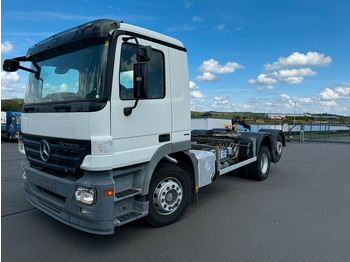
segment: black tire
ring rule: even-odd
[[[270,160],[271,160],[270,156],[270,152],[268,148],[264,146],[261,146],[258,155],[257,161],[252,163],[247,166],[247,169],[251,178],[259,181],[263,181],[266,180],[269,174],[270,168]]]
[[[191,182],[190,178],[183,169],[178,166],[170,164],[162,164],[154,173],[151,181],[148,198],[149,200],[149,213],[146,218],[152,225],[157,227],[169,225],[179,220],[183,215],[190,201],[191,191]]]
[[[277,135],[275,142],[274,141],[273,156],[274,162],[277,163],[279,162],[282,156],[283,150],[283,145],[281,135]]]

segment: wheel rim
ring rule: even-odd
[[[275,154],[278,156],[282,154],[283,146],[281,142],[282,141],[276,141],[275,146]]]
[[[267,171],[269,163],[269,161],[268,157],[266,153],[265,153],[261,156],[260,167],[261,165],[261,170],[262,174],[265,174]]]
[[[153,198],[153,204],[156,211],[160,214],[164,215],[168,215],[176,211],[180,205],[182,200],[183,194],[183,189],[181,184],[176,178],[170,177],[172,178],[167,178],[161,181],[156,187],[154,191]]]

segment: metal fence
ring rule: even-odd
[[[300,125],[288,125],[288,131],[285,131],[287,141],[306,141],[329,142],[335,142],[350,143],[350,124],[319,123],[312,123],[314,124]]]

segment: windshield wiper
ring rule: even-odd
[[[54,109],[57,110],[57,111],[63,109],[61,110],[66,110],[68,113],[71,109],[71,106],[69,105],[61,105],[57,106],[54,106]]]
[[[29,106],[24,106],[23,109],[25,112],[33,111],[34,112],[35,111],[35,107]]]

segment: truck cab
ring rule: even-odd
[[[187,61],[187,51],[179,40],[148,30],[116,21],[103,19],[83,24],[47,38],[29,49],[25,56],[4,61],[3,70],[10,72],[20,69],[30,72],[22,112],[22,132],[19,145],[20,151],[26,155],[26,160],[21,163],[23,170],[23,183],[27,200],[34,206],[60,221],[77,229],[96,234],[114,234],[114,228],[144,217],[154,226],[162,226],[177,222],[184,213],[192,195],[196,195],[201,187],[210,184],[217,176],[248,165],[260,181],[266,179],[269,172],[270,162],[276,160],[275,156],[284,142],[284,134],[277,132],[262,132],[251,136],[239,134],[230,130],[192,132],[195,138],[191,141],[189,83]]]
[[[184,158],[190,158],[182,152],[191,149],[190,136],[190,108],[186,49],[181,42],[170,37],[141,28],[112,20],[96,20],[71,29],[48,38],[29,49],[26,56],[4,61],[4,71],[12,71],[19,68],[30,72],[26,90],[22,115],[22,152],[26,154],[27,160],[23,162],[26,197],[33,205],[61,221],[74,227],[97,234],[109,234],[114,232],[114,227],[148,214],[148,193],[152,175],[163,158],[168,155],[180,152]],[[21,66],[30,63],[28,67]]]
[[[1,112],[1,132],[2,138],[4,138],[11,142],[18,140],[19,133],[21,129],[21,112],[14,112],[8,111],[6,112]]]

